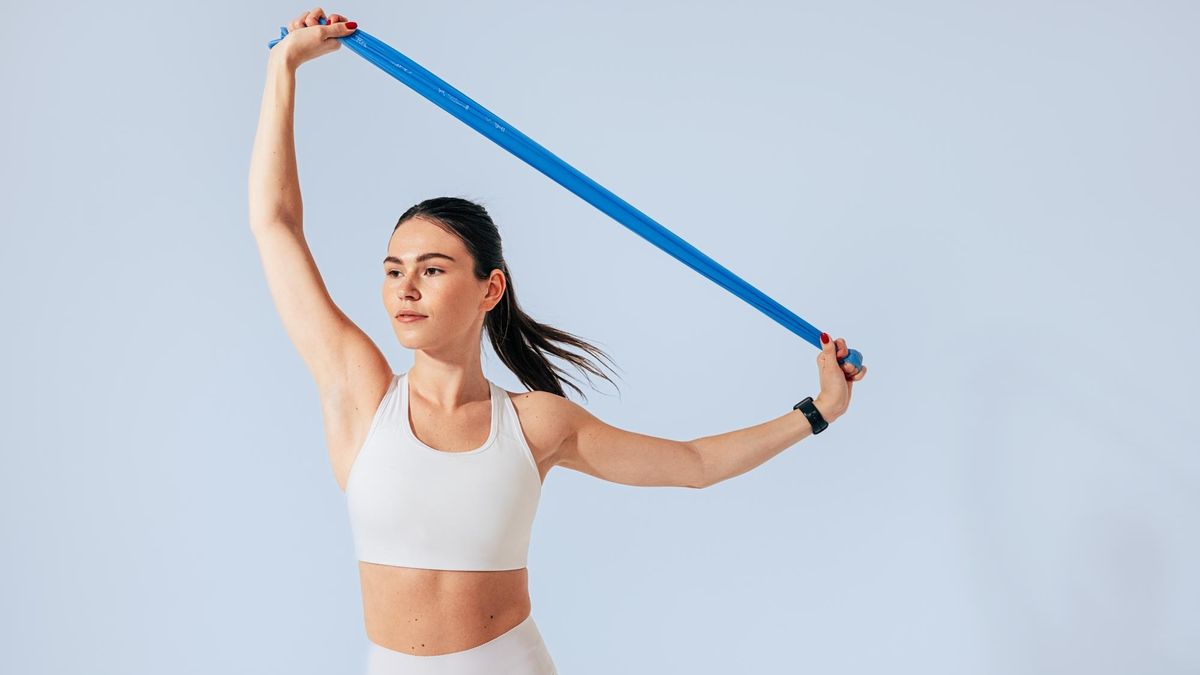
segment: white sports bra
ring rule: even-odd
[[[491,382],[491,422],[489,436],[482,446],[470,451],[450,452],[434,449],[416,438],[409,422],[408,372],[394,376],[374,416],[368,435],[351,467],[346,486],[346,498],[357,558],[362,561],[397,566],[449,570],[504,570],[525,568],[531,531],[541,491],[540,473],[522,430],[516,410],[506,391]]]

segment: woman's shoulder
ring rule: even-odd
[[[572,409],[580,407],[566,398],[549,392],[541,391],[510,392],[502,389],[512,402],[519,418],[519,422],[528,442],[540,461],[555,454],[562,443],[573,431],[573,421],[576,417]]]

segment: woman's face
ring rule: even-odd
[[[504,288],[503,272],[494,269],[490,278],[480,282],[473,274],[474,260],[459,237],[429,221],[415,216],[401,224],[392,235],[383,267],[382,299],[390,317],[395,334],[402,345],[409,349],[425,349],[458,343],[465,348],[478,344],[485,314],[500,301]],[[402,309],[415,311],[426,317],[413,321],[402,321],[397,315]]]

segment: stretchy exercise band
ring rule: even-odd
[[[354,33],[340,38],[350,49],[479,132],[659,248],[731,292],[815,346],[821,348],[819,330],[625,201],[595,182],[491,112],[408,57],[359,28]],[[862,367],[862,355],[851,348],[847,356],[838,360],[839,364],[849,362],[859,371]],[[289,33],[286,27],[280,27],[280,38],[267,43],[272,48]],[[318,21],[325,26],[328,21],[322,17]]]

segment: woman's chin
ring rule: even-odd
[[[413,335],[411,332],[402,329],[396,331],[398,342],[405,348],[411,350],[424,349],[430,346],[434,342],[427,338]]]

